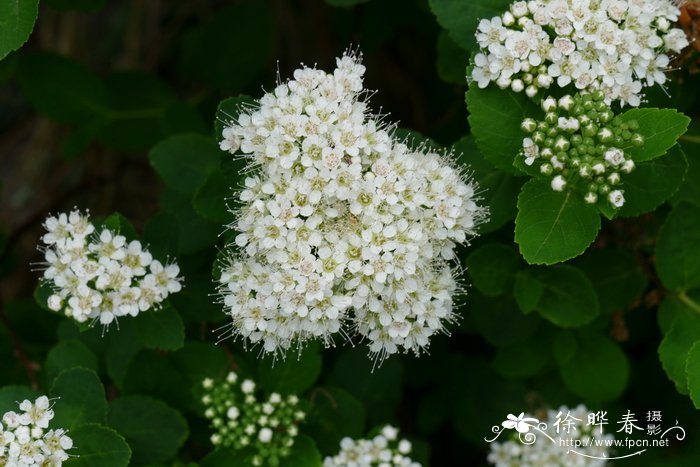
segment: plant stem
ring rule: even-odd
[[[700,144],[700,135],[689,135],[685,134],[685,135],[680,136],[679,140],[687,142],[695,143]]]
[[[677,296],[680,301],[687,306],[692,310],[700,314],[700,304],[695,301],[687,295],[685,291],[681,292],[677,295]]]

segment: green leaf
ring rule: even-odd
[[[653,160],[639,163],[631,173],[623,176],[623,183],[622,187],[624,191],[625,203],[616,214],[620,217],[633,217],[653,210],[674,195],[682,184],[688,168],[688,163],[684,153],[677,144],[671,148],[666,154]]]
[[[238,91],[257,79],[266,67],[273,64],[272,53],[276,32],[272,8],[261,8],[258,0],[243,0],[212,11],[206,22],[201,22],[183,35],[180,60],[181,67],[185,74],[221,89]],[[255,87],[258,88],[261,83],[257,82]]]
[[[687,383],[690,396],[695,406],[695,408],[700,409],[700,340],[697,340],[692,346],[689,351],[686,363],[686,367]]]
[[[164,350],[176,350],[180,348],[184,345],[185,334],[184,325],[177,311],[171,305],[167,305],[159,310],[155,309],[140,313],[129,322],[145,347],[150,348]]]
[[[124,378],[123,387],[123,394],[141,394],[156,397],[163,400],[172,405],[182,409],[191,409],[192,397],[187,379],[177,368],[168,356],[153,351],[145,350],[132,358]]]
[[[388,358],[378,367],[367,357],[365,349],[357,348],[351,348],[343,351],[335,362],[326,381],[328,385],[336,386],[346,390],[361,401],[365,407],[368,418],[371,425],[381,423],[391,418],[400,401],[403,376],[403,368],[401,360]]]
[[[312,434],[323,454],[334,455],[338,450],[342,437],[361,438],[365,432],[365,410],[360,401],[342,389],[334,387],[319,387],[311,391],[310,398],[311,406],[306,421],[306,431]]]
[[[105,354],[105,361],[107,372],[110,377],[119,389],[123,388],[125,376],[130,365],[134,357],[142,350],[143,346],[130,323],[129,320],[123,320],[119,332],[111,332],[105,337],[108,343]]]
[[[536,306],[538,313],[559,327],[567,328],[583,326],[591,321],[598,315],[600,307],[597,295],[590,281],[582,271],[570,265],[558,265],[547,267],[538,268],[533,271],[533,275],[542,285],[543,289],[542,294]]]
[[[623,121],[636,120],[639,125],[639,132],[644,138],[644,144],[640,146],[631,145],[623,148],[626,153],[630,154],[635,162],[650,160],[662,155],[675,144],[678,139],[687,129],[691,119],[673,109],[643,108],[636,108],[627,111],[619,117]]]
[[[314,440],[305,435],[301,434],[296,437],[289,456],[283,460],[283,465],[286,467],[321,467],[322,463],[321,455],[319,452]]]
[[[496,168],[482,156],[477,147],[472,135],[467,135],[455,143],[450,149],[456,154],[459,167],[467,167],[483,194],[484,201],[489,207],[490,213],[488,221],[478,227],[479,233],[482,235],[496,230],[515,218],[517,212],[516,201],[524,180],[520,177],[516,177]]]
[[[6,0],[0,3],[0,59],[4,58],[8,53],[21,47],[28,39],[33,29],[38,13],[38,0]]]
[[[579,345],[575,335],[572,331],[562,330],[557,333],[554,339],[552,347],[555,359],[560,366],[570,363],[576,355]]]
[[[177,217],[169,212],[160,212],[152,217],[145,223],[143,233],[143,239],[149,250],[156,258],[165,258],[175,256],[179,249],[179,226]]]
[[[59,342],[48,352],[44,366],[44,370],[47,381],[52,382],[57,375],[63,371],[78,367],[89,369],[96,372],[98,368],[98,360],[94,353],[84,344],[80,340],[72,339]]]
[[[690,349],[700,338],[700,316],[694,311],[684,306],[683,312],[677,314],[672,323],[669,330],[664,336],[658,348],[659,357],[663,368],[680,393],[687,394],[688,392],[686,369],[686,363]]]
[[[55,416],[52,422],[69,431],[89,423],[104,424],[106,419],[107,405],[104,388],[96,373],[92,370],[81,368],[75,368],[61,372],[54,381],[50,391],[52,396],[59,398],[55,405]]]
[[[688,290],[700,286],[700,206],[693,205],[686,203],[681,203],[674,208],[668,216],[660,230],[656,246],[656,270],[661,280],[666,287],[673,290]]]
[[[510,0],[429,0],[429,5],[439,24],[448,31],[453,40],[460,46],[467,50],[474,50],[478,49],[475,39],[475,34],[479,20],[486,19],[502,14],[508,7],[511,2]]]
[[[525,270],[516,274],[513,290],[515,299],[520,309],[523,313],[527,314],[534,310],[539,302],[544,290],[542,283]]]
[[[188,341],[183,348],[173,354],[173,361],[182,374],[187,376],[191,386],[198,385],[207,377],[214,378],[221,378],[226,374],[229,368],[229,362],[225,351],[222,346],[215,346],[210,343],[202,342]]]
[[[498,346],[511,345],[526,342],[534,333],[542,320],[535,316],[526,316],[518,310],[518,306],[510,295],[494,298],[485,297],[476,290],[471,290],[468,296],[467,308],[469,312],[469,317],[473,322],[476,329],[490,344]]]
[[[518,255],[514,249],[503,244],[490,243],[482,246],[473,252],[466,260],[467,269],[475,287],[486,296],[493,297],[501,295],[510,288],[520,263]]]
[[[200,185],[204,182],[211,173],[219,168],[222,153],[214,142],[210,138],[195,134],[174,136],[162,141],[149,152],[149,159],[152,166],[168,187],[183,195],[192,196]]]
[[[126,237],[129,241],[138,239],[138,235],[133,225],[121,214],[116,212],[108,216],[104,221],[104,226],[110,230]]]
[[[494,356],[493,362],[493,366],[496,371],[507,378],[513,379],[530,377],[539,373],[545,366],[549,357],[542,346],[538,343],[528,343],[511,346],[498,347]]]
[[[97,129],[96,138],[107,147],[127,152],[134,152],[146,150],[155,145],[158,141],[178,133],[194,132],[207,133],[208,129],[204,121],[195,109],[186,102],[181,100],[174,89],[153,74],[135,71],[113,73],[105,79],[109,97],[109,108],[104,124]]]
[[[322,361],[318,345],[310,345],[300,353],[294,350],[287,353],[283,359],[267,357],[261,358],[258,365],[258,373],[260,386],[270,392],[274,391],[286,394],[301,394],[314,384],[321,372]]]
[[[471,85],[466,95],[466,100],[469,113],[469,124],[477,145],[484,158],[501,170],[516,175],[521,174],[520,170],[513,165],[516,157],[522,149],[522,142],[524,134],[520,126],[525,117],[537,117],[542,111],[528,98],[522,93],[517,93],[492,86],[482,89],[475,85]]]
[[[576,260],[575,265],[583,271],[593,284],[599,299],[601,313],[609,314],[617,310],[624,310],[640,298],[648,283],[647,278],[635,256],[626,250],[615,248],[607,248],[603,249],[594,249]]]
[[[600,228],[600,218],[596,209],[585,203],[579,194],[571,191],[557,192],[552,190],[548,181],[542,180],[530,180],[523,187],[518,200],[518,213],[516,218],[515,239],[525,260],[531,264],[552,264],[570,259],[581,254],[595,239]]]
[[[103,120],[108,110],[108,92],[104,83],[90,70],[82,64],[74,60],[50,53],[32,53],[22,55],[19,63],[18,74],[18,81],[25,97],[37,110],[51,118],[63,123],[74,124],[90,122],[94,123],[95,119]]]
[[[163,209],[175,215],[177,219],[177,228],[179,243],[178,249],[180,254],[189,254],[194,253],[206,248],[210,248],[215,242],[221,230],[221,226],[210,222],[198,215],[191,203],[191,196],[181,194],[174,190],[164,190],[161,195],[160,201]],[[180,295],[176,294],[174,298]]]
[[[233,216],[229,212],[227,205],[227,200],[233,197],[232,180],[224,175],[221,171],[213,171],[207,178],[201,186],[196,190],[193,200],[193,206],[196,212],[202,217],[213,222],[222,223],[230,222]]]
[[[216,141],[221,141],[224,128],[232,123],[237,121],[240,114],[258,105],[254,99],[246,95],[238,95],[222,100],[219,104],[216,111],[216,117],[214,123],[215,135]]]
[[[25,400],[29,400],[33,402],[41,395],[36,391],[25,386],[14,385],[10,385],[0,388],[0,413],[4,414],[10,411],[19,411],[19,403]]]
[[[471,55],[453,41],[449,35],[445,30],[441,30],[438,36],[437,45],[437,57],[436,64],[438,76],[445,82],[458,84],[463,86],[467,84],[466,74],[466,69]]]
[[[199,463],[199,467],[225,467],[236,466],[245,467],[252,466],[248,459],[249,455],[244,451],[235,451],[230,448],[218,448],[211,452],[202,459]]]
[[[619,346],[607,337],[596,334],[588,334],[579,337],[577,351],[574,357],[567,363],[560,366],[560,373],[566,385],[572,393],[588,401],[598,403],[616,399],[625,391],[629,376],[629,363],[626,356]]]
[[[132,450],[134,463],[155,463],[164,462],[172,458],[183,444],[189,433],[188,425],[180,413],[159,400],[143,396],[124,396],[110,402],[108,415],[109,425],[125,437]]]
[[[107,0],[44,0],[44,2],[53,8],[60,11],[73,11],[92,12],[101,9],[105,5]]]
[[[69,434],[73,441],[75,448],[68,453],[74,456],[64,465],[72,467],[127,467],[131,458],[131,449],[122,436],[112,429],[96,424],[87,424],[72,430]]]
[[[690,128],[687,133],[680,138],[682,148],[688,162],[688,168],[685,179],[679,188],[678,192],[674,195],[671,201],[674,205],[684,200],[700,206],[700,184],[696,181],[700,179],[700,120],[696,119],[691,122]]]

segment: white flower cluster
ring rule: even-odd
[[[513,439],[503,442],[491,442],[491,450],[486,460],[497,467],[604,467],[608,461],[604,458],[609,457],[609,446],[614,438],[612,434],[608,434],[601,431],[601,426],[588,425],[589,410],[584,406],[580,405],[573,409],[563,406],[556,410],[548,410],[545,418],[541,420],[547,425],[543,430],[546,435],[534,429],[520,436],[522,437],[535,436],[533,444],[525,444],[518,437],[518,432],[513,430]],[[572,452],[573,446],[577,441],[582,445],[575,447],[578,454]],[[550,440],[547,436],[551,437],[554,441]]]
[[[306,413],[297,408],[300,399],[294,395],[283,397],[277,393],[271,393],[265,402],[259,402],[255,395],[256,387],[255,382],[247,378],[239,383],[239,376],[234,372],[229,372],[224,381],[217,381],[207,378],[202,383],[204,394],[201,400],[205,407],[205,417],[211,420],[211,425],[216,431],[209,440],[216,446],[225,446],[237,450],[252,448],[255,453],[251,460],[254,465],[281,465],[280,460],[288,456],[298,434],[298,424],[305,419]]]
[[[58,467],[69,458],[67,451],[73,447],[73,442],[64,429],[51,429],[47,431],[50,422],[54,415],[49,399],[45,396],[41,396],[33,402],[25,400],[19,404],[20,413],[12,411],[5,413],[0,424],[0,466],[9,467],[22,467],[34,465]]]
[[[665,83],[664,71],[669,67],[669,54],[678,53],[689,44],[684,31],[670,26],[679,18],[680,11],[671,0],[532,0],[513,2],[509,11],[500,16],[480,21],[476,36],[481,52],[476,55],[472,77],[482,89],[492,82],[504,89],[509,88],[517,92],[525,91],[531,98],[541,89],[549,88],[554,82],[561,88],[572,84],[579,90],[603,90],[607,103],[619,100],[623,105],[640,106],[642,87]]]
[[[398,428],[388,425],[382,429],[380,434],[371,439],[354,440],[348,437],[342,439],[340,444],[341,450],[337,455],[325,458],[323,466],[328,467],[420,467],[421,464],[413,461],[408,457],[412,448],[411,442],[405,439],[398,440]]]
[[[48,307],[55,311],[64,310],[65,315],[79,322],[85,322],[89,319],[97,320],[104,325],[109,325],[115,318],[128,315],[134,316],[160,304],[169,294],[181,291],[181,280],[177,264],[164,265],[153,257],[138,240],[127,242],[126,238],[106,228],[100,230],[98,234],[88,215],[76,210],[47,218],[44,225],[47,232],[42,238],[46,268],[42,278],[55,292],[48,299]]]
[[[243,113],[223,131],[222,149],[243,152],[257,172],[245,180],[245,189],[239,194],[243,205],[230,228],[240,233],[235,239],[241,255],[231,257],[220,278],[222,296],[233,322],[232,331],[271,352],[287,349],[294,343],[318,337],[330,346],[334,332],[349,335],[353,331],[370,340],[370,351],[381,359],[400,350],[418,351],[453,318],[452,302],[457,286],[452,265],[455,243],[464,243],[486,216],[486,210],[476,204],[475,184],[468,181],[440,155],[421,149],[414,151],[398,140],[368,113],[367,104],[362,100],[364,68],[358,57],[347,54],[337,60],[337,68],[332,74],[308,67],[296,70],[293,78],[259,100],[259,107]]]

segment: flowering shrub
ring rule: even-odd
[[[699,0],[359,0],[143,2],[24,0],[0,5],[0,416],[0,466],[260,466],[309,467],[513,465],[699,465],[699,461],[700,353],[700,10]]]

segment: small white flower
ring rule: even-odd
[[[563,190],[566,184],[566,180],[560,175],[558,175],[553,178],[551,182],[551,186],[552,190],[557,191],[559,192]]]
[[[621,190],[612,190],[608,195],[608,199],[613,206],[617,208],[619,208],[623,206],[625,202],[625,199],[623,194]]]

